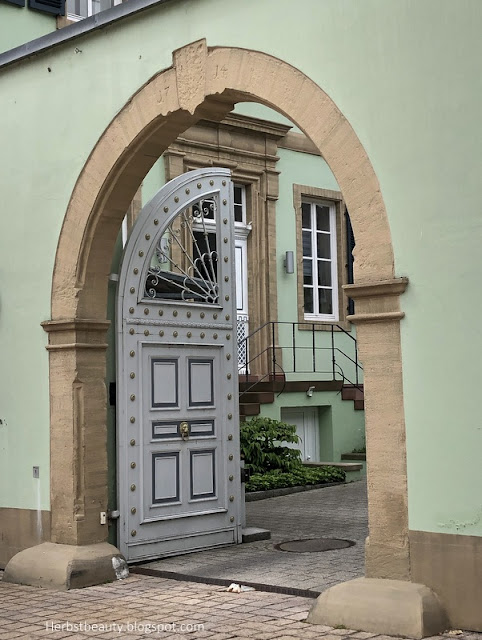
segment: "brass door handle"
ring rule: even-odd
[[[182,439],[184,440],[188,440],[189,438],[189,426],[187,422],[181,422],[180,427],[180,434]]]

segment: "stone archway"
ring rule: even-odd
[[[408,281],[394,278],[394,261],[388,220],[376,175],[362,146],[347,120],[323,90],[298,70],[280,60],[256,51],[230,48],[208,48],[204,40],[180,48],[173,56],[173,66],[161,72],[138,91],[109,125],[89,157],[74,188],[61,231],[53,276],[51,320],[43,325],[49,336],[51,408],[51,456],[56,462],[51,473],[52,542],[73,545],[91,545],[105,540],[105,528],[99,524],[99,512],[107,509],[107,493],[105,352],[107,284],[113,248],[123,217],[137,189],[155,160],[181,132],[203,117],[222,119],[238,101],[256,101],[279,111],[295,123],[314,142],[335,175],[349,209],[356,238],[356,284],[350,286],[350,297],[357,299],[356,321],[361,354],[365,366],[366,412],[370,529],[370,542],[367,548],[367,576],[410,580],[408,534],[406,461],[399,320],[403,317],[398,300]]]

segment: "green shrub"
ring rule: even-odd
[[[301,452],[297,449],[288,447],[285,443],[298,444],[299,438],[296,434],[296,426],[268,418],[257,417],[241,424],[240,434],[242,455],[245,461],[245,465],[252,473],[250,480],[246,484],[246,492],[298,486],[320,484],[331,482],[344,482],[346,473],[337,467],[305,467],[301,461]]]
[[[268,418],[262,417],[257,417],[241,424],[240,434],[241,446],[241,453],[244,458],[246,467],[256,474],[277,469],[287,472],[301,467],[301,452],[297,449],[288,447],[283,443],[291,443],[296,444],[300,441],[296,433],[296,426]]]
[[[284,472],[280,470],[273,470],[263,473],[254,473],[246,484],[246,491],[249,492],[297,486],[321,484],[332,482],[342,482],[346,479],[344,471],[338,468],[329,466],[316,468],[310,467],[306,467],[300,464],[298,468],[289,472]]]

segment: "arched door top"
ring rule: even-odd
[[[248,100],[263,103],[286,115],[302,129],[320,151],[334,173],[349,208],[357,243],[356,252],[356,279],[358,283],[392,279],[394,274],[393,255],[388,222],[376,175],[357,136],[343,115],[322,89],[300,71],[280,60],[260,52],[233,48],[208,48],[203,40],[187,45],[173,54],[174,65],[155,76],[137,93],[112,121],[96,145],[76,183],[65,217],[58,245],[52,289],[52,319],[105,317],[106,286],[112,252],[122,218],[142,180],[156,159],[180,133],[202,117],[221,118],[238,102]]]

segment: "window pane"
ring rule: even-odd
[[[66,9],[67,7],[67,13],[84,17],[88,17],[87,0],[67,0]]]
[[[322,289],[318,289],[319,305],[319,314],[333,315],[332,296],[332,289]]]
[[[234,203],[237,204],[242,205],[242,193],[243,189],[241,185],[236,185],[235,183],[234,188]]]
[[[303,284],[306,285],[312,285],[313,283],[312,264],[312,260],[303,260]]]
[[[321,286],[332,286],[331,267],[331,261],[324,261],[318,260],[318,284]]]
[[[309,287],[305,287],[304,290],[304,312],[307,313],[313,313],[313,288]]]
[[[307,229],[311,229],[311,208],[310,204],[306,203],[302,203],[302,227]]]
[[[95,14],[110,8],[113,6],[113,0],[92,0],[92,8],[93,14]]]
[[[234,217],[236,222],[243,222],[243,210],[242,206],[235,204],[234,207]]]
[[[205,236],[203,232],[194,231],[192,259],[195,266],[193,274],[195,278],[199,277],[208,280],[216,280],[217,276],[217,264],[216,237],[216,233],[209,233]]]
[[[331,235],[323,233],[317,233],[317,257],[320,258],[327,258],[327,259],[331,258],[331,254],[330,243]]]
[[[316,205],[316,210],[317,230],[322,231],[330,231],[330,224],[329,207],[324,206]]]
[[[303,231],[302,233],[303,255],[305,257],[311,257],[312,255],[312,245],[311,232],[309,231]]]

